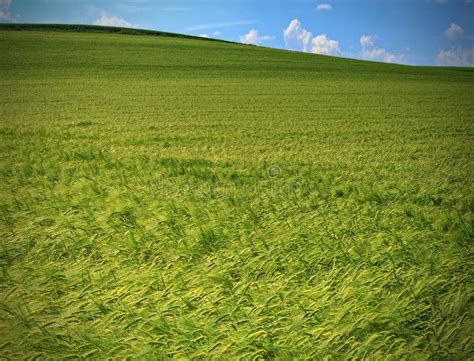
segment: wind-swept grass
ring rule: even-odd
[[[0,144],[1,150],[0,191],[0,354],[7,358],[81,358],[194,359],[198,358],[245,359],[468,359],[473,357],[473,135],[474,73],[471,69],[411,67],[347,60],[224,43],[172,37],[30,30],[26,31],[0,31]]]

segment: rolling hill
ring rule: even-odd
[[[193,359],[200,358],[245,359],[466,359],[474,356],[473,325],[473,138],[474,70],[463,68],[414,67],[329,57],[146,31],[80,26],[5,25],[0,27],[0,148],[0,226],[1,232],[0,355],[9,358],[81,358]]]

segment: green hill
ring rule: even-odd
[[[194,359],[198,358],[247,359],[469,359],[474,355],[473,326],[473,147],[474,73],[472,69],[401,66],[306,54],[154,32],[99,27],[10,25],[0,27],[0,235],[0,355],[9,358],[81,358]]]

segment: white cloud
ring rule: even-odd
[[[325,3],[317,5],[316,10],[318,11],[331,10],[332,8],[332,6],[330,4]]]
[[[339,42],[334,40],[329,39],[324,33],[313,38],[312,43],[312,48],[311,52],[316,54],[331,55],[339,55],[341,51],[340,52],[339,46]]]
[[[399,56],[390,53],[385,50],[387,49],[381,48],[376,48],[372,49],[367,49],[362,51],[362,55],[364,59],[382,61],[388,63],[394,63],[399,62]]]
[[[373,37],[368,35],[362,35],[360,39],[360,45],[364,48],[371,47],[375,46],[374,45]]]
[[[118,17],[106,14],[103,14],[102,16],[95,21],[95,25],[109,26],[118,27],[126,27],[131,28],[135,27],[134,25],[123,19]]]
[[[460,26],[454,23],[452,23],[449,28],[445,31],[445,34],[448,38],[453,39],[457,38],[459,36],[463,35],[464,31]]]
[[[0,0],[0,21],[3,20],[11,20],[12,18],[12,16],[10,12],[11,0]]]
[[[288,49],[294,50],[298,50],[302,51],[307,52],[309,51],[309,47],[313,38],[312,33],[303,28],[302,25],[298,19],[293,19],[283,33],[284,37],[285,44]]]
[[[209,38],[209,35],[207,34],[201,34],[197,36],[204,38]]]
[[[251,44],[258,45],[262,42],[265,41],[272,40],[275,38],[274,37],[266,35],[265,36],[261,36],[258,34],[258,30],[252,29],[247,34],[240,36],[240,42],[246,44]]]
[[[246,25],[251,25],[257,23],[257,21],[255,20],[241,20],[243,21],[225,22],[219,23],[203,24],[191,26],[185,29],[187,31],[207,30],[209,29],[224,28],[237,26]]]
[[[221,32],[219,31],[215,31],[213,34],[213,36],[220,36],[221,34]]]
[[[459,48],[454,48],[450,50],[440,50],[437,55],[437,61],[438,65],[447,66],[453,66],[474,67],[474,47],[469,48],[465,48],[457,47]]]
[[[373,36],[367,35],[362,35],[360,38],[360,44],[362,48],[361,54],[363,59],[376,61],[380,61],[388,63],[398,63],[402,61],[404,55],[399,55],[393,54],[389,52],[385,49],[376,47]]]
[[[325,34],[321,34],[314,37],[311,32],[303,28],[301,22],[297,19],[293,19],[283,33],[285,44],[288,49],[327,55],[339,55],[341,52],[339,46],[339,42],[328,38]]]

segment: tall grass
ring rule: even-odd
[[[473,357],[473,191],[472,176],[474,73],[467,69],[408,67],[348,60],[191,39],[88,33],[36,31],[0,31],[0,85],[2,90],[0,110],[1,183],[0,202],[0,355],[10,359],[26,358],[249,359],[468,359]]]

